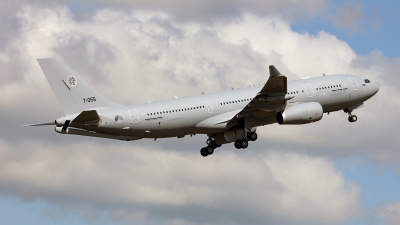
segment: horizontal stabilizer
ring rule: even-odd
[[[20,126],[23,127],[38,126],[42,126],[55,125],[55,122],[51,122],[47,123],[44,123],[32,124]]]
[[[79,114],[72,122],[75,123],[83,123],[87,125],[98,125],[100,121],[100,118],[96,110],[87,110],[89,111],[84,111]]]

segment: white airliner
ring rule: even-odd
[[[62,107],[65,115],[51,123],[33,124],[28,126],[55,125],[55,131],[62,134],[70,134],[130,141],[145,138],[165,138],[176,137],[181,138],[187,135],[202,134],[207,134],[207,146],[200,149],[201,156],[211,155],[220,145],[234,142],[236,148],[247,148],[250,141],[257,140],[256,127],[276,123],[283,125],[290,124],[307,124],[321,120],[324,113],[342,110],[348,114],[348,121],[353,122],[357,121],[357,117],[351,113],[364,105],[363,103],[377,93],[379,89],[377,85],[360,76],[350,75],[333,75],[297,80],[289,82],[273,65],[269,67],[270,76],[264,86],[259,86],[163,101],[129,106],[123,106],[109,101],[93,89],[81,78],[56,58],[45,58],[38,61],[55,95]]]

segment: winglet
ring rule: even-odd
[[[270,76],[273,77],[281,76],[282,74],[276,69],[274,65],[270,65],[269,68]]]
[[[273,92],[282,94],[286,94],[287,92],[287,78],[283,75],[272,65],[270,65],[269,68],[270,76],[267,82],[263,88],[259,93],[260,94],[269,92]]]

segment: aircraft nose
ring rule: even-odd
[[[377,84],[373,83],[371,83],[370,87],[371,85],[371,96],[375,95],[379,90],[379,86]]]

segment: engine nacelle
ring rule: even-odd
[[[305,124],[318,121],[322,119],[323,115],[323,110],[322,105],[316,102],[309,102],[311,103],[306,103],[294,105],[289,108],[286,109],[282,112],[278,112],[276,115],[276,119],[279,125],[280,124]]]

